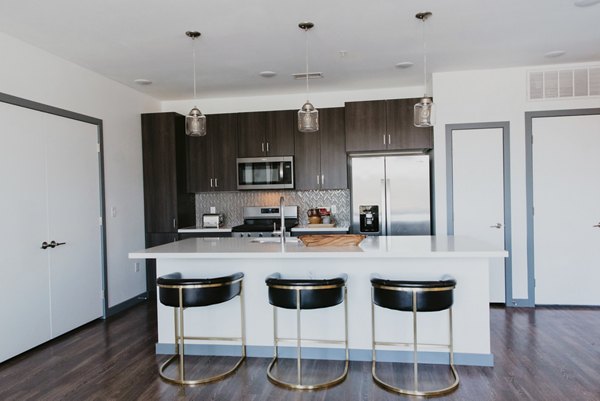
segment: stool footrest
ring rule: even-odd
[[[190,336],[186,336],[182,338],[185,340],[193,340],[212,341],[240,341],[243,339],[240,337],[206,337]]]
[[[267,369],[267,375],[269,380],[274,384],[287,389],[298,390],[319,390],[331,387],[336,385],[344,381],[347,376],[349,364],[349,360],[347,358],[345,361],[344,369],[342,374],[334,379],[329,381],[315,384],[310,384],[292,383],[284,381],[278,378],[272,373],[272,369],[278,361],[278,357],[274,357],[271,361]]]
[[[223,379],[236,371],[246,357],[244,347],[242,356],[232,368],[222,373],[208,377],[191,380],[183,380],[172,377],[167,376],[164,371],[172,362],[179,358],[179,353],[172,356],[165,362],[160,366],[159,371],[160,376],[165,380],[172,383],[184,385],[192,385],[209,383]],[[183,361],[178,361],[181,363]]]
[[[454,365],[449,365],[450,369],[453,376],[453,383],[446,387],[439,389],[423,391],[406,389],[392,385],[383,381],[377,376],[376,371],[376,363],[377,362],[373,361],[372,368],[372,376],[376,383],[382,387],[390,391],[401,394],[417,396],[438,396],[446,394],[451,392],[457,388],[459,384],[459,378]]]
[[[310,339],[306,339],[302,338],[301,341],[303,343],[312,343],[333,344],[345,344],[345,340],[330,340]],[[292,342],[296,343],[298,340],[295,338],[282,338],[278,337],[277,339],[278,343],[283,342]]]

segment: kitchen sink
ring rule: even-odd
[[[256,243],[280,243],[281,241],[280,237],[258,237],[251,239],[250,243],[251,242]],[[298,243],[299,239],[296,237],[286,237],[285,241],[290,243]]]

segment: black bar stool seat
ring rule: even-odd
[[[316,390],[330,387],[340,383],[347,377],[349,363],[347,315],[347,290],[346,286],[347,274],[341,274],[335,277],[322,279],[306,278],[285,278],[279,273],[274,273],[266,278],[269,302],[273,306],[274,324],[274,356],[267,369],[267,376],[272,383],[289,389],[300,390]],[[314,343],[345,344],[345,365],[342,374],[333,380],[314,384],[303,384],[301,350],[302,344],[300,311],[305,310],[329,308],[340,304],[344,303],[345,340],[341,341],[333,340],[304,340]],[[295,341],[297,345],[297,383],[291,383],[281,380],[273,374],[272,370],[278,360],[278,352],[279,342]],[[277,333],[277,308],[290,309],[296,309],[297,333],[296,338],[280,338]]]
[[[157,279],[157,284],[159,288],[159,299],[162,304],[174,308],[175,348],[175,354],[162,364],[159,371],[160,376],[167,381],[178,384],[191,385],[213,382],[224,378],[235,371],[241,364],[246,357],[244,303],[243,294],[243,282],[244,274],[240,272],[226,276],[210,278],[201,278],[189,276],[177,272],[162,276]],[[186,339],[201,340],[216,340],[241,342],[242,352],[241,357],[232,368],[222,373],[209,377],[193,379],[186,379],[184,365]],[[184,329],[184,312],[185,308],[209,306],[226,302],[236,297],[240,297],[241,323],[241,337],[199,337],[185,336]],[[167,376],[163,371],[176,359],[178,358],[179,378]]]
[[[446,394],[456,389],[459,384],[459,378],[454,365],[453,344],[452,308],[454,298],[453,293],[456,286],[456,279],[446,275],[439,280],[421,281],[395,280],[384,278],[377,274],[371,274],[372,296],[372,376],[376,383],[386,389],[397,393],[421,396],[436,396]],[[376,371],[376,345],[410,345],[406,343],[377,342],[375,334],[375,305],[388,309],[406,312],[412,312],[413,318],[413,355],[414,389],[404,389],[385,382],[378,377]],[[417,312],[436,312],[448,309],[449,315],[449,344],[438,344],[437,346],[447,347],[450,354],[450,367],[453,377],[453,381],[450,385],[440,389],[423,391],[419,390],[418,375],[418,365],[417,352],[418,348],[417,327]]]

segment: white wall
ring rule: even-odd
[[[438,234],[447,232],[447,217],[445,137],[445,125],[450,124],[510,121],[510,136],[512,228],[513,298],[528,298],[527,277],[527,255],[525,157],[525,112],[530,111],[594,108],[600,107],[600,97],[559,100],[527,101],[527,73],[532,67],[519,68],[438,73],[433,76],[434,97],[437,108],[437,119],[434,131],[435,155],[436,214]],[[594,175],[589,182],[598,180]],[[556,66],[544,66],[544,68],[552,68]]]
[[[18,40],[0,33],[0,47],[2,54],[0,65],[0,92],[76,112],[103,120],[106,201],[107,213],[108,280],[109,306],[113,306],[145,291],[145,278],[143,270],[135,274],[132,261],[127,258],[128,252],[144,248],[144,223],[140,113],[160,111],[160,103],[154,99]],[[116,218],[110,217],[110,211],[113,206],[117,208]]]

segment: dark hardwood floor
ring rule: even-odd
[[[266,378],[267,359],[249,358],[234,375],[220,382],[196,387],[182,387],[165,383],[158,377],[157,366],[166,357],[154,355],[155,334],[155,305],[148,303],[137,306],[106,321],[97,321],[15,358],[0,364],[0,400],[244,400],[253,401],[286,400],[309,401],[313,400],[350,401],[416,399],[396,395],[381,389],[373,383],[370,374],[370,362],[352,362],[347,380],[334,388],[315,392],[292,392],[273,386]],[[458,366],[461,383],[457,391],[439,399],[464,401],[511,400],[561,401],[565,400],[600,401],[600,308],[539,307],[535,309],[493,307],[491,312],[492,350],[495,356],[495,368]],[[319,376],[337,373],[339,362],[307,362],[306,367],[315,370]],[[204,365],[215,369],[232,361],[226,358],[202,357]],[[440,366],[423,368],[423,378],[439,373]],[[382,374],[403,378],[387,366],[382,365]],[[292,370],[282,365],[282,375]],[[410,367],[403,366],[404,371],[410,371]]]

